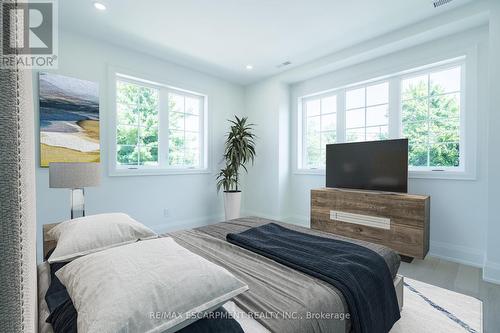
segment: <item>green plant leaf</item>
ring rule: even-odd
[[[217,187],[220,192],[221,187],[226,191],[234,189],[238,191],[239,179],[239,169],[242,168],[247,172],[248,172],[246,165],[250,161],[253,165],[256,155],[255,144],[256,136],[253,131],[255,125],[252,123],[247,123],[248,119],[247,117],[239,117],[235,115],[235,119],[229,120],[230,126],[225,142],[225,147],[223,157],[225,161],[226,167],[220,171],[217,177]]]

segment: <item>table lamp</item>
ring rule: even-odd
[[[71,200],[71,219],[85,216],[84,188],[87,187],[98,186],[100,181],[100,170],[99,163],[74,163],[59,162],[55,163],[49,163],[49,188],[67,188],[71,190],[70,196]]]

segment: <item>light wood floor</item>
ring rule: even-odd
[[[428,257],[424,260],[420,260],[416,259],[410,264],[402,262],[400,267],[399,274],[417,280],[474,297],[483,301],[483,324],[485,333],[496,333],[500,332],[500,285],[490,283],[482,281],[482,270],[480,269],[435,258]]]

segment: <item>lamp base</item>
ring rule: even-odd
[[[86,216],[85,215],[84,193],[84,188],[73,188],[75,189],[71,189],[71,219],[73,219]]]

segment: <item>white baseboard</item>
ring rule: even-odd
[[[275,220],[279,221],[283,219],[282,217],[270,214],[259,212],[251,210],[242,210],[241,215],[243,217],[259,217],[268,219]]]
[[[289,223],[300,226],[308,228],[310,228],[310,218],[308,217],[303,216],[299,215],[292,215],[283,219],[283,221]]]
[[[310,226],[309,217],[305,217],[300,215],[291,215],[287,217],[271,215],[269,214],[254,211],[250,211],[247,210],[243,211],[242,216],[252,216],[264,218],[279,221],[296,225],[309,228]]]
[[[430,256],[462,264],[480,268],[483,268],[484,257],[484,253],[482,251],[472,248],[456,245],[454,244],[432,241],[431,240],[430,245],[429,257]]]
[[[500,284],[500,264],[490,261],[485,261],[485,262],[483,270],[483,280],[487,282],[498,284]]]
[[[172,231],[190,229],[207,225],[224,221],[224,217],[221,215],[213,215],[215,216],[201,217],[192,219],[188,219],[172,222],[167,222],[151,226],[149,227],[159,234],[161,234]]]

